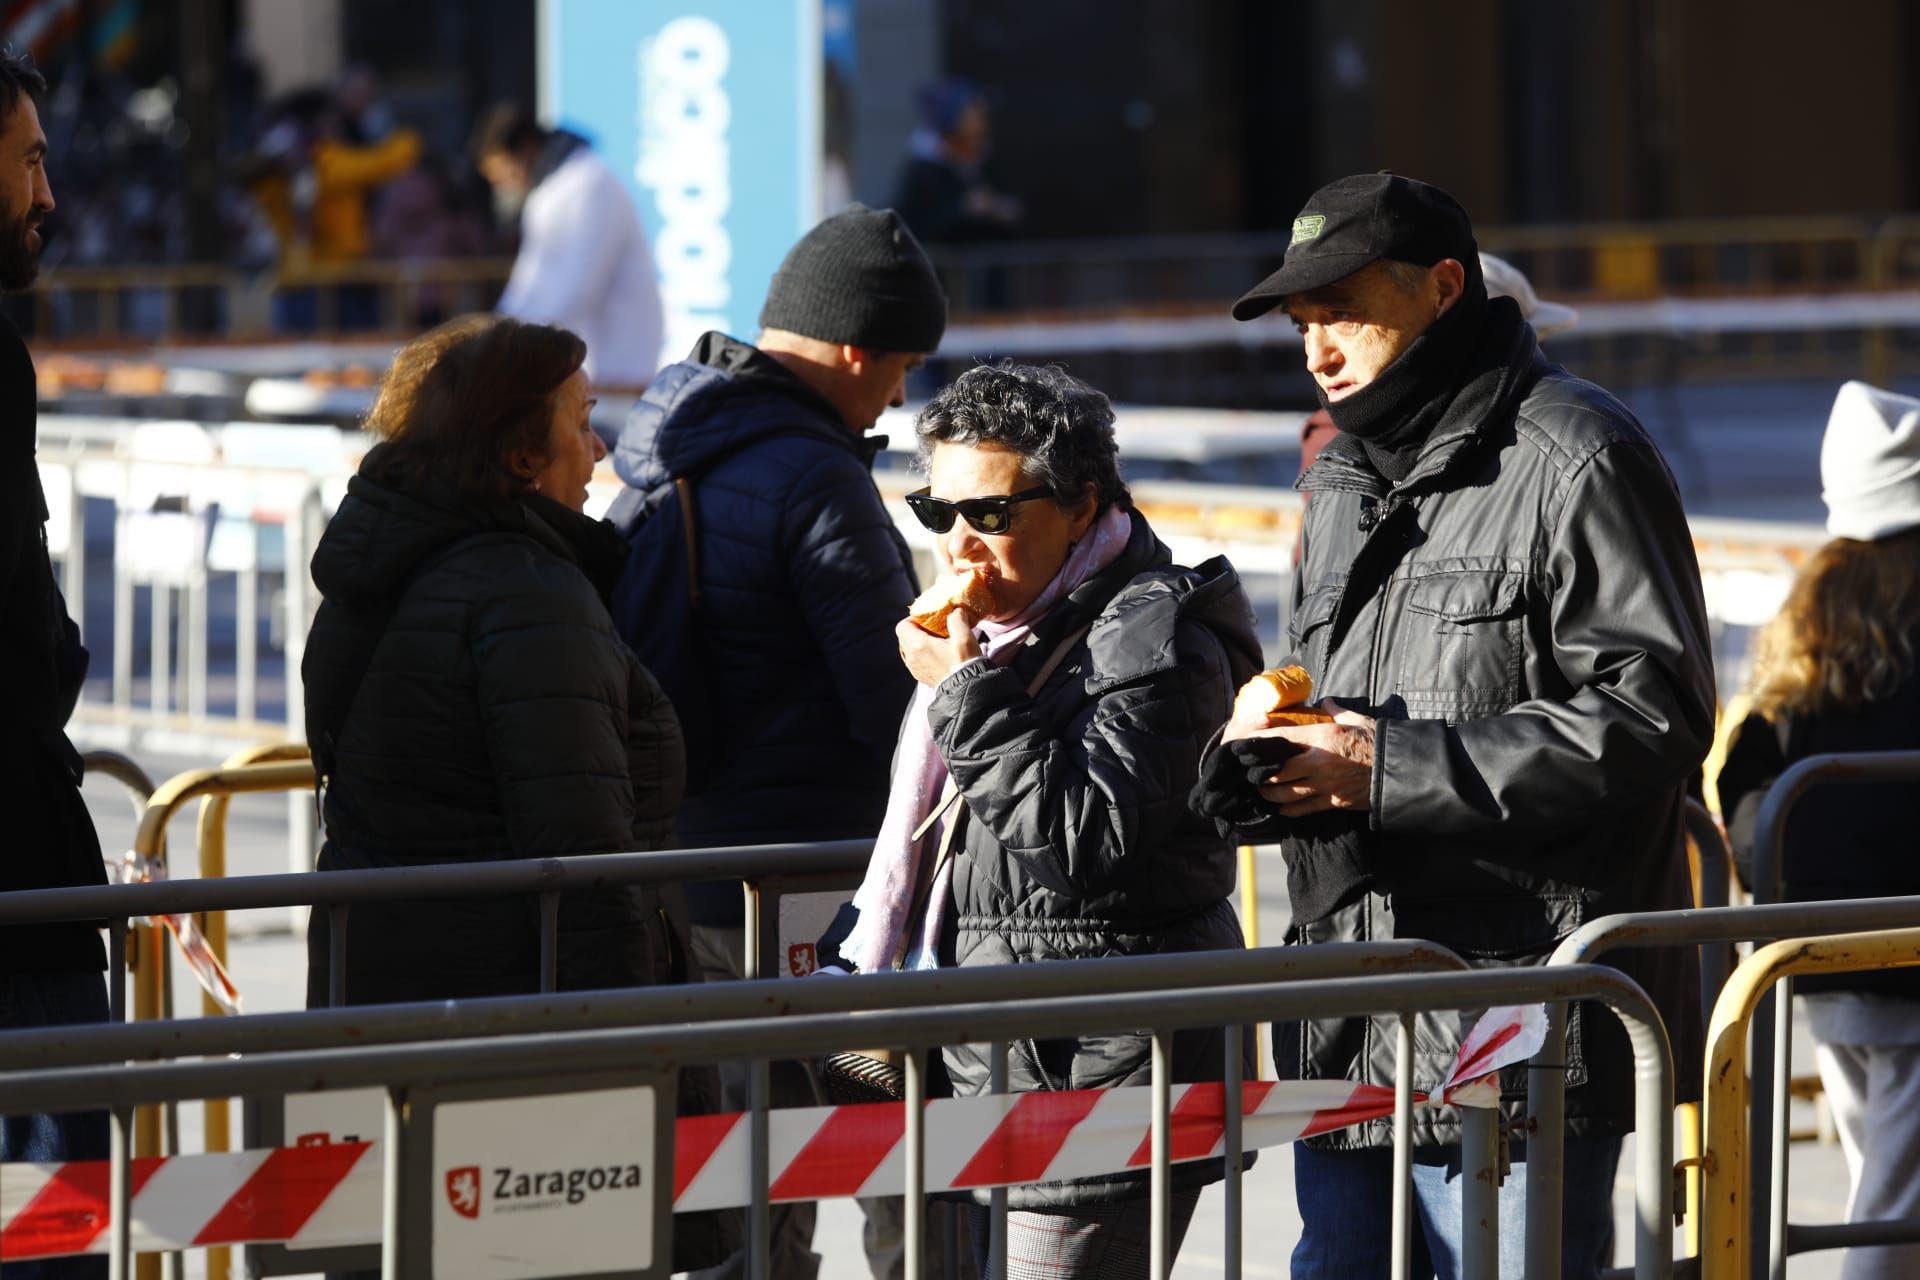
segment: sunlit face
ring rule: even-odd
[[[488,183],[497,190],[510,195],[523,195],[530,186],[531,170],[526,158],[511,152],[497,150],[488,152],[480,157],[477,168]]]
[[[1431,269],[1423,287],[1409,290],[1391,274],[1385,263],[1377,261],[1332,284],[1285,299],[1285,311],[1304,339],[1307,369],[1332,404],[1370,384],[1428,328],[1452,300],[1432,277],[1444,264]]]
[[[1058,502],[1044,499],[1019,503],[1010,508],[1012,521],[1004,534],[980,534],[959,518],[945,534],[936,535],[936,556],[943,570],[988,568],[999,610],[993,617],[1003,620],[1019,615],[1040,593],[1062,568],[1074,543],[1085,535],[1098,506],[1091,490],[1075,508],[1065,510]],[[1034,486],[1021,453],[994,445],[942,443],[934,447],[929,464],[929,490],[932,497],[950,501],[1018,494]]]
[[[0,134],[0,288],[14,290],[26,288],[37,275],[41,238],[37,227],[55,207],[44,163],[47,145],[34,101],[23,92]]]
[[[584,370],[577,370],[562,384],[555,397],[555,410],[548,437],[545,459],[533,477],[534,490],[578,512],[584,510],[588,485],[598,462],[606,455],[606,447],[590,425],[590,412],[596,402]]]
[[[906,403],[905,383],[908,375],[924,366],[926,356],[913,353],[875,352],[863,353],[863,365],[859,373],[847,378],[839,407],[849,427],[857,433],[863,433],[873,427],[888,407],[902,407]]]

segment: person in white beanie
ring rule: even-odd
[[[1803,568],[1784,606],[1759,637],[1751,689],[1753,711],[1734,732],[1717,786],[1740,874],[1752,886],[1754,827],[1765,792],[1793,762],[1818,753],[1920,749],[1920,399],[1849,381],[1837,395],[1822,445],[1821,474],[1831,540]],[[1850,1222],[1920,1218],[1920,1019],[1920,969],[1800,978],[1819,1070],[1851,1174]],[[1914,856],[1914,831],[1920,824],[1920,787],[1890,783],[1811,790],[1791,812],[1785,834],[1783,899],[1797,901],[1920,894],[1920,859]],[[1843,1280],[1920,1276],[1920,1244],[1849,1250],[1843,1262]]]

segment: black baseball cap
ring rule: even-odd
[[[1236,320],[1249,321],[1277,307],[1288,296],[1329,285],[1382,258],[1426,267],[1448,258],[1459,260],[1472,276],[1478,276],[1477,247],[1466,211],[1444,189],[1385,171],[1339,179],[1315,192],[1293,223],[1291,239],[1282,266],[1235,302],[1231,314]]]

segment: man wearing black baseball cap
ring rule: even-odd
[[[1711,743],[1715,699],[1701,586],[1678,493],[1656,446],[1617,399],[1546,361],[1512,298],[1487,298],[1468,215],[1440,188],[1384,172],[1341,179],[1314,194],[1296,220],[1283,265],[1233,306],[1242,321],[1280,308],[1299,330],[1321,402],[1340,430],[1298,483],[1311,493],[1287,639],[1335,722],[1254,732],[1230,725],[1207,761],[1194,802],[1245,841],[1282,844],[1295,916],[1289,942],[1314,943],[1399,937],[1435,940],[1482,965],[1537,965],[1579,924],[1612,912],[1688,905],[1682,822],[1686,783]],[[1520,1274],[1522,1250],[1559,1256],[1567,1277],[1592,1277],[1611,1260],[1610,1192],[1622,1134],[1632,1129],[1630,1052],[1611,1015],[1587,1008],[1569,1024],[1564,1229],[1559,1251],[1543,1233],[1525,1242],[1525,1187],[1549,1169],[1516,1169],[1500,1190],[1500,1274]],[[1305,1229],[1292,1263],[1295,1278],[1384,1276],[1391,1256],[1392,1129],[1377,1123],[1296,1144],[1296,1188]],[[1416,1112],[1414,1275],[1450,1274],[1463,1246],[1460,1201],[1462,1112],[1439,1107]],[[1393,1019],[1277,1025],[1275,1066],[1282,1077],[1394,1081]],[[1659,1004],[1681,1062],[1698,1061],[1699,1007],[1684,960],[1652,950],[1633,954],[1637,976]],[[1420,1018],[1415,1087],[1434,1088],[1472,1019],[1449,1015]]]

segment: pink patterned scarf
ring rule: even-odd
[[[862,973],[891,970],[905,940],[909,950],[901,967],[909,970],[937,968],[937,945],[952,873],[951,858],[937,869],[921,921],[908,920],[923,858],[937,850],[946,825],[955,820],[957,810],[948,810],[932,830],[920,830],[940,800],[950,772],[934,744],[927,714],[936,688],[918,685],[905,718],[891,782],[889,802],[863,884],[853,899],[860,917],[841,949]],[[999,667],[1011,662],[1031,632],[1053,605],[1119,558],[1129,543],[1133,524],[1127,512],[1111,505],[1076,545],[1055,577],[1021,613],[1009,621],[978,621],[985,657]]]

